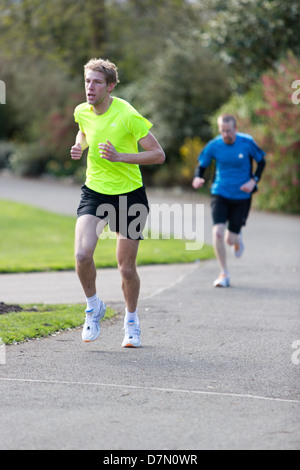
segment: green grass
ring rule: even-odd
[[[74,230],[76,221],[76,217],[62,216],[29,206],[9,201],[0,200],[0,273],[27,272],[57,270],[74,270]],[[141,242],[138,257],[138,265],[187,263],[214,257],[212,246],[204,245],[203,249],[196,251],[187,251],[185,240],[154,240],[150,239]],[[99,240],[95,255],[96,268],[116,267],[116,241],[111,239]]]
[[[22,305],[23,311],[19,312],[14,312],[0,315],[0,337],[5,344],[10,344],[22,342],[27,340],[50,335],[58,332],[64,330],[77,327],[83,325],[85,318],[85,305],[78,304],[74,305],[40,305]],[[105,318],[110,318],[116,313],[108,307]],[[33,309],[35,311],[25,311]]]

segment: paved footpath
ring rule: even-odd
[[[143,345],[140,350],[124,350],[120,346],[123,337],[122,314],[102,324],[102,336],[97,342],[87,345],[81,342],[80,329],[6,348],[6,365],[0,365],[0,449],[200,450],[205,449],[300,449],[300,349],[299,292],[300,270],[299,247],[300,217],[268,214],[252,211],[245,234],[246,252],[240,261],[229,254],[233,286],[229,289],[212,289],[212,283],[217,273],[216,261],[172,267],[149,267],[140,269],[144,285],[140,305]],[[58,212],[67,213],[77,206],[79,188],[42,181],[37,182],[0,176],[0,198],[19,200],[54,210],[59,198]],[[56,286],[61,283],[75,292],[81,289],[68,276],[73,273],[61,273],[47,283],[40,274],[34,279],[29,275],[17,281],[16,275],[0,276],[0,300],[17,302],[23,285],[31,285],[30,299],[37,301],[40,290],[45,292],[45,301],[51,301]],[[98,281],[102,286],[102,279],[108,284],[106,296],[111,295],[111,305],[121,313],[124,307],[118,294],[119,278],[116,270],[100,271]],[[150,201],[184,202],[182,196],[154,192],[150,194]],[[209,242],[210,230],[209,207],[205,207],[205,239]]]

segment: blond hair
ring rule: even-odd
[[[89,70],[102,72],[105,76],[107,84],[108,85],[113,84],[118,85],[119,81],[118,73],[116,65],[108,60],[92,58],[84,67],[84,75],[86,76],[87,71]]]

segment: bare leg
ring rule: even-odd
[[[238,245],[240,241],[240,234],[232,233],[234,232],[227,231],[226,236],[226,241],[229,246],[231,246]]]
[[[225,238],[225,232],[226,228],[225,224],[218,224],[213,227],[213,244],[216,256],[218,260],[221,269],[221,273],[228,272],[227,265],[226,250],[224,238]]]
[[[106,224],[107,223],[92,215],[83,215],[77,219],[75,238],[75,247],[76,269],[78,276],[86,296],[87,298],[94,296],[96,293],[96,270],[93,258],[94,252],[98,241],[98,237]]]
[[[138,251],[139,244],[139,240],[133,240],[122,238],[118,233],[117,248],[117,258],[119,270],[121,274],[122,278],[122,288],[125,301],[128,312],[135,312],[137,308],[138,301],[140,289],[140,280],[137,272],[136,265],[136,259]]]

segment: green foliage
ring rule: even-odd
[[[269,170],[266,175],[265,184],[258,202],[259,207],[295,213],[300,213],[300,162],[299,158],[300,142],[300,105],[294,104],[292,100],[293,89],[291,87],[293,82],[300,79],[300,62],[290,53],[287,59],[280,64],[277,71],[266,74],[262,77],[263,87],[263,94],[265,105],[258,112],[264,122],[262,133],[262,141],[268,151],[268,158]]]
[[[190,183],[193,179],[195,171],[196,163],[200,154],[205,147],[205,143],[198,137],[192,138],[186,138],[183,144],[180,149],[180,152],[182,163],[180,170],[181,176],[184,184],[190,185]]]
[[[202,49],[196,41],[189,40],[170,41],[165,50],[164,56],[158,56],[152,65],[152,70],[147,75],[142,77],[123,91],[123,96],[134,102],[139,110],[148,117],[155,124],[154,132],[165,149],[169,162],[180,159],[179,150],[185,139],[199,136],[206,141],[211,135],[208,120],[208,116],[224,102],[230,93],[230,88],[226,76],[226,70],[214,58],[209,52]]]
[[[84,99],[82,79],[71,79],[61,66],[41,58],[24,57],[14,62],[0,55],[0,75],[7,85],[8,101],[8,107],[0,106],[0,118],[7,122],[5,137],[14,141],[15,152],[5,163],[20,175],[39,175],[49,169],[47,163],[54,161],[59,169],[58,173],[65,174],[70,174],[80,167],[81,163],[71,166],[70,153],[70,148],[73,143],[78,127],[74,121],[73,112],[76,105]]]
[[[298,0],[283,2],[276,0],[155,0],[47,0],[2,0],[0,6],[0,79],[6,82],[7,104],[0,106],[0,139],[17,145],[17,155],[12,160],[13,168],[24,169],[25,174],[44,171],[60,176],[74,174],[82,181],[84,162],[70,163],[70,150],[77,128],[73,120],[73,111],[76,105],[85,100],[82,77],[84,64],[92,57],[108,58],[118,65],[121,82],[115,93],[128,100],[153,121],[155,133],[167,153],[167,163],[161,168],[143,168],[146,183],[181,184],[183,170],[180,149],[188,139],[199,137],[205,142],[212,137],[209,118],[235,92],[232,103],[244,113],[243,130],[258,132],[258,127],[271,125],[271,120],[256,113],[255,106],[260,109],[263,95],[259,78],[268,70],[278,71],[278,65],[289,49],[296,57],[300,57],[299,26],[300,21],[300,4]],[[31,149],[35,153],[41,148],[41,163],[35,162],[34,156],[25,164]],[[0,148],[0,165],[7,165],[7,156],[2,157]],[[250,90],[250,95],[240,95]]]
[[[120,68],[121,83],[126,84],[138,82],[142,77],[152,72],[154,66],[153,62],[159,57],[163,60],[170,41],[177,42],[181,40],[190,38],[195,28],[199,29],[203,22],[193,4],[187,0],[108,0],[106,4],[108,23],[108,36],[111,40],[107,42],[106,55],[114,59]]]
[[[10,167],[16,174],[24,176],[34,176],[39,175],[44,172],[49,156],[46,149],[37,143],[25,143],[16,145],[14,150],[9,159]]]
[[[10,156],[14,153],[15,149],[14,145],[12,143],[0,140],[0,169],[6,168],[8,164]]]
[[[234,71],[234,81],[241,90],[249,89],[257,80],[266,69],[275,68],[279,59],[289,50],[300,56],[299,28],[300,18],[300,4],[298,0],[291,0],[284,2],[277,0],[223,0],[210,0],[210,7],[211,13],[202,36],[205,43],[210,48]],[[206,9],[206,5],[201,8]]]
[[[77,75],[78,71],[91,56],[103,54],[106,40],[106,26],[107,20],[106,15],[105,0],[79,0],[75,2],[71,0],[26,0],[15,1],[7,0],[2,0],[0,20],[0,26],[2,37],[2,43],[9,44],[9,48],[1,48],[4,56],[10,60],[13,56],[16,63],[24,57],[31,57],[35,59],[40,59],[63,65],[68,72]]]

